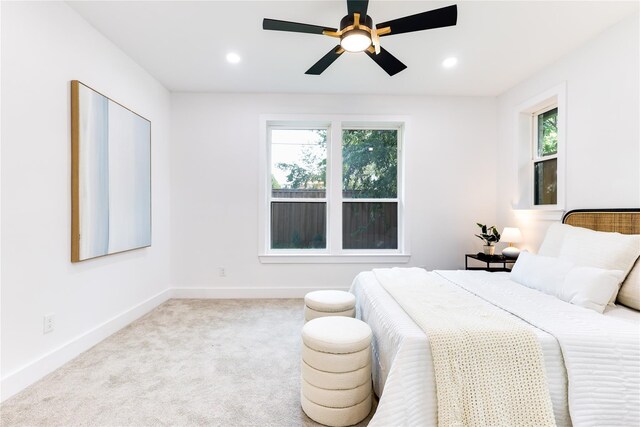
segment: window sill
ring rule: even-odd
[[[521,219],[528,218],[536,220],[549,221],[561,221],[565,212],[565,209],[555,209],[557,208],[549,209],[541,208],[537,209],[533,208],[531,209],[514,209],[513,211],[516,217]]]
[[[260,262],[264,264],[403,264],[410,262],[411,254],[362,254],[332,255],[316,254],[312,255],[300,254],[261,254],[259,257]]]

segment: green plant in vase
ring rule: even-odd
[[[480,234],[474,235],[484,241],[484,254],[486,255],[493,256],[495,252],[495,243],[499,242],[501,237],[496,227],[494,226],[486,227],[488,226],[484,224],[476,223],[481,230]]]

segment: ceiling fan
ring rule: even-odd
[[[263,22],[263,29],[324,35],[340,39],[340,43],[311,67],[305,74],[320,75],[340,56],[345,52],[364,52],[391,76],[405,69],[405,65],[380,45],[380,37],[456,25],[457,19],[457,6],[453,5],[384,22],[376,25],[367,13],[369,0],[347,0],[348,14],[340,20],[340,30],[334,28],[265,18]]]

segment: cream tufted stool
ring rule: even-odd
[[[333,290],[323,290],[307,293],[305,296],[305,322],[319,317],[328,316],[338,316],[355,317],[355,296],[349,292]]]
[[[347,426],[356,424],[366,418],[371,409],[372,401],[371,362],[371,343],[372,333],[368,324],[350,317],[328,316],[309,320],[302,329],[302,356],[301,405],[305,413],[316,422],[330,426]]]

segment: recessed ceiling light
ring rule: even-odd
[[[229,63],[235,64],[240,62],[241,61],[241,57],[236,53],[231,52],[226,55],[226,58]]]
[[[445,68],[450,68],[454,67],[457,64],[458,60],[456,57],[448,57],[450,58],[446,58],[442,63],[442,66]]]

